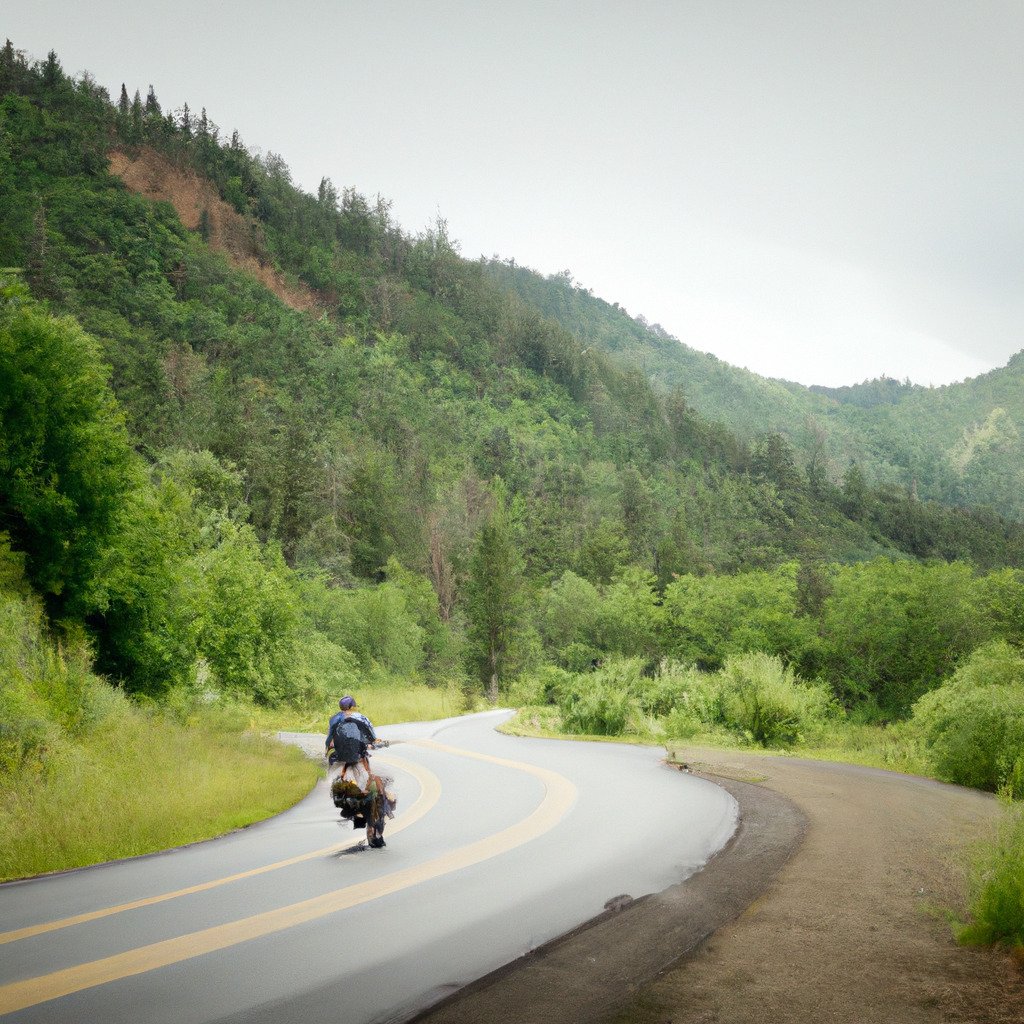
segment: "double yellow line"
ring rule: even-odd
[[[227,884],[254,877],[303,862],[331,855],[351,846],[349,842],[337,844],[245,871],[173,891],[65,918],[0,933],[0,945],[112,916],[123,912],[150,906],[178,898],[214,889]],[[416,779],[420,786],[420,793],[408,812],[400,815],[398,822],[389,830],[392,835],[413,824],[427,814],[440,798],[441,787],[436,775],[417,764],[390,755],[386,757],[378,754],[377,759],[405,771]]]
[[[417,745],[522,771],[541,780],[546,791],[538,807],[523,820],[495,834],[406,869],[287,906],[130,950],[119,954],[0,987],[0,1014],[8,1013],[123,978],[130,977],[295,927],[490,859],[547,833],[568,811],[576,798],[576,787],[564,777],[545,768],[455,748],[430,741],[419,741]],[[49,931],[204,890],[333,852],[341,847],[335,846],[193,887],[0,936],[5,942]],[[419,819],[437,802],[441,788],[436,776],[417,765],[389,756],[388,762],[412,773],[421,783],[421,798],[414,810],[400,820],[393,833]]]

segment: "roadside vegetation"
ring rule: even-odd
[[[205,838],[258,821],[291,806],[309,790],[320,772],[314,763],[247,726],[246,705],[229,701],[208,702],[178,690],[159,703],[133,700],[92,672],[90,653],[80,636],[65,635],[57,641],[46,635],[40,603],[25,591],[9,556],[0,551],[0,677],[0,781],[0,881],[155,851]]]

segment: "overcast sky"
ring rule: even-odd
[[[131,92],[153,83],[162,105],[204,107],[225,133],[237,128],[248,146],[283,155],[298,185],[314,191],[321,177],[391,199],[396,220],[415,234],[441,213],[466,257],[499,255],[548,273],[566,269],[596,294],[664,326],[686,343],[758,372],[808,383],[845,384],[884,374],[937,385],[992,369],[1024,346],[1024,3],[1019,0],[860,0],[742,0],[598,2],[499,0],[176,0],[2,0],[0,33],[37,58],[53,47],[70,73],[88,69],[116,97],[123,80]]]

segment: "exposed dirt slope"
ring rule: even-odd
[[[617,1020],[622,1024],[884,1024],[1020,1024],[1024,1019],[1024,974],[1004,952],[958,947],[940,908],[960,905],[964,862],[973,842],[990,833],[1001,811],[995,800],[977,792],[865,768],[773,758],[763,758],[703,750],[689,752],[703,772],[734,777],[762,776],[762,784],[791,798],[809,817],[807,838],[768,891],[733,922],[716,932],[699,950],[643,992]]]
[[[130,153],[116,149],[109,154],[111,172],[121,178],[130,189],[148,198],[171,203],[183,224],[191,230],[198,230],[205,211],[207,221],[208,245],[224,254],[234,267],[254,277],[293,309],[318,313],[325,307],[322,298],[310,288],[290,282],[269,263],[257,232],[231,205],[223,201],[212,185],[190,169],[179,168],[161,154],[147,146]]]

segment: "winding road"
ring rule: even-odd
[[[610,900],[660,891],[697,871],[731,837],[737,822],[736,802],[722,788],[664,767],[657,748],[514,738],[494,731],[507,712],[491,712],[458,719],[380,729],[393,746],[374,755],[375,770],[393,775],[399,804],[383,851],[367,850],[333,808],[323,782],[294,809],[256,827],[166,853],[0,886],[0,1014],[12,1022],[83,1021],[183,1024],[206,1022],[334,1021],[338,1024],[404,1020],[468,983],[600,914]],[[321,749],[322,737],[293,737],[312,751]]]

